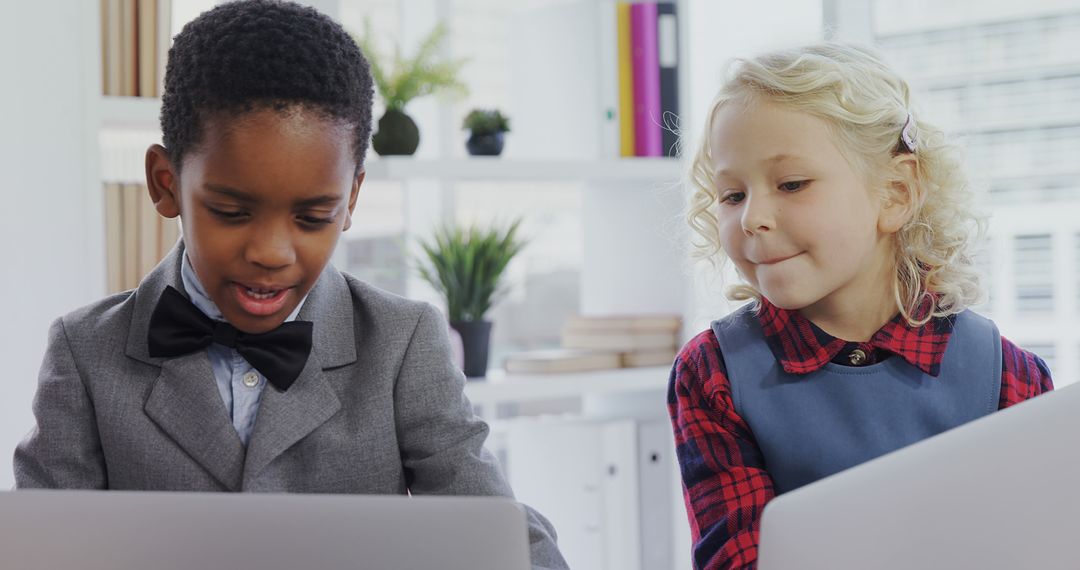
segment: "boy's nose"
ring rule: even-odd
[[[293,244],[288,231],[282,228],[274,229],[269,228],[265,231],[259,232],[253,235],[248,245],[246,255],[247,261],[267,269],[279,269],[293,264],[296,258]]]

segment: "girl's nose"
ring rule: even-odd
[[[767,193],[757,192],[748,192],[743,205],[741,220],[742,229],[748,237],[758,233],[771,230],[775,227],[775,217],[772,202]]]

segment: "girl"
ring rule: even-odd
[[[691,340],[677,356],[670,378],[668,404],[677,446],[697,568],[742,568],[755,566],[760,518],[765,503],[780,494],[1052,389],[1046,363],[1000,336],[994,324],[966,309],[981,295],[972,263],[973,231],[982,224],[971,212],[966,180],[941,132],[915,116],[907,84],[871,52],[861,48],[830,44],[772,53],[736,62],[709,113],[703,142],[693,162],[694,195],[687,220],[699,237],[697,256],[714,261],[730,259],[745,282],[729,291],[733,299],[755,299]]]

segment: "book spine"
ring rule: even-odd
[[[104,94],[110,96],[122,96],[123,82],[123,40],[122,36],[123,20],[122,0],[106,0],[104,36],[103,40],[105,56]]]
[[[139,268],[139,241],[141,236],[139,232],[140,204],[140,185],[131,183],[122,184],[122,198],[123,216],[121,225],[123,254],[122,261],[123,273],[122,290],[127,290],[136,287],[140,281]]]
[[[660,95],[662,150],[664,156],[678,156],[679,150],[678,146],[679,138],[677,130],[679,106],[678,69],[678,32],[676,6],[675,2],[662,2],[657,4],[657,39]]]
[[[627,157],[632,157],[636,155],[635,131],[634,117],[635,109],[633,92],[633,72],[630,21],[630,5],[621,1],[617,6],[617,44],[619,103],[618,108],[620,139],[620,156]]]
[[[662,156],[662,138],[660,132],[660,95],[656,27],[657,15],[656,4],[632,4],[630,14],[631,18],[631,40],[633,60],[633,89],[635,105],[635,148],[637,156]]]
[[[137,247],[139,258],[139,266],[138,275],[139,281],[151,271],[161,259],[159,252],[161,248],[159,243],[160,235],[159,227],[161,219],[157,212],[145,186],[136,184],[137,194],[139,202],[140,217],[138,223],[139,242]]]
[[[156,75],[154,97],[162,97],[164,89],[164,79],[167,66],[167,57],[172,41],[172,0],[158,0],[157,11],[157,20]]]
[[[101,95],[110,95],[109,90],[108,78],[109,68],[108,60],[109,52],[108,44],[109,40],[109,15],[108,0],[99,0],[99,18],[100,40],[100,65]]]
[[[136,0],[121,0],[120,42],[120,79],[121,85],[118,95],[125,96],[135,96],[137,88],[137,25]]]
[[[119,183],[107,182],[104,186],[105,209],[106,249],[106,269],[108,293],[112,294],[123,290],[123,270],[121,261],[123,254],[123,238],[121,224],[121,220],[123,216],[122,195],[122,187]]]
[[[138,25],[137,32],[138,44],[137,57],[138,97],[153,97],[155,93],[155,85],[157,76],[155,68],[157,60],[156,54],[157,46],[157,0],[138,0],[137,10],[138,16]]]

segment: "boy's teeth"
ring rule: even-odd
[[[258,290],[249,288],[245,288],[249,295],[256,298],[263,299],[267,299],[271,298],[275,296],[277,292],[276,290]]]

